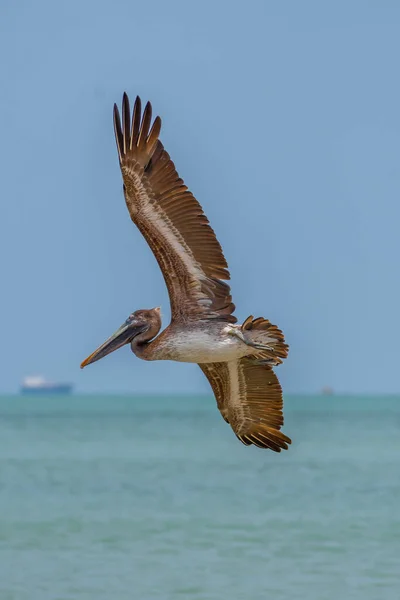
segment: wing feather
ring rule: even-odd
[[[161,120],[157,115],[152,125],[152,106],[147,102],[142,116],[140,97],[136,98],[131,120],[129,97],[124,93],[122,107],[122,122],[117,106],[114,106],[114,127],[121,170],[124,183],[124,193],[130,216],[145,238],[157,259],[168,289],[171,305],[172,320],[219,319],[236,323],[230,289],[226,282],[230,277],[227,264],[220,245],[200,205],[179,176],[172,161],[159,139]]]
[[[261,448],[269,448],[276,452],[286,449],[291,442],[290,438],[283,434],[280,430],[284,422],[282,390],[277,376],[269,366],[262,364],[251,358],[246,357],[239,360],[220,363],[208,363],[199,365],[209,382],[216,398],[218,407],[223,417],[231,426],[234,432],[241,442],[247,445],[253,444]]]

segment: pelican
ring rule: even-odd
[[[123,181],[123,191],[130,216],[150,246],[162,272],[168,291],[171,309],[171,323],[161,332],[160,307],[134,311],[116,332],[82,362],[81,369],[129,343],[134,355],[145,360],[170,360],[198,364],[209,382],[222,416],[242,443],[279,452],[292,442],[280,430],[284,420],[282,390],[273,368],[281,363],[289,351],[281,330],[267,319],[250,316],[240,325],[236,322],[229,284],[230,274],[221,246],[200,205],[178,174],[175,166],[160,140],[161,120],[158,115],[152,123],[152,106],[148,101],[142,114],[141,99],[137,97],[131,114],[128,96],[124,93],[122,103],[122,117],[114,104],[114,129]]]

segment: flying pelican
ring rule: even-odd
[[[159,307],[134,311],[119,329],[81,364],[81,368],[98,360],[126,344],[130,344],[133,353],[143,360],[171,360],[198,364],[209,381],[222,416],[242,443],[270,449],[276,452],[286,449],[292,441],[279,430],[283,424],[283,403],[281,386],[272,368],[281,363],[289,351],[281,330],[264,318],[249,316],[242,325],[237,324],[229,286],[226,282],[231,277],[220,245],[200,205],[179,176],[173,163],[160,140],[161,119],[157,116],[152,124],[152,106],[147,102],[142,115],[141,100],[137,97],[131,114],[128,96],[124,92],[122,104],[122,121],[118,109],[114,104],[114,128],[123,182],[123,190],[130,216],[150,246],[160,267],[168,290],[171,307],[171,324],[158,335],[161,329],[161,316]]]

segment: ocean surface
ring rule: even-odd
[[[231,600],[400,600],[400,397],[288,397],[285,402],[285,431],[294,441],[289,451],[280,454],[242,446],[220,416],[212,397],[144,397],[80,396],[44,398],[46,397],[0,397],[0,600],[171,600],[176,599]]]

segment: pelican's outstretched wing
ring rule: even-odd
[[[283,407],[282,390],[277,377],[270,367],[259,363],[253,359],[244,357],[235,361],[201,364],[199,365],[210,383],[216,398],[218,407],[225,421],[229,423],[238,438],[246,445],[253,444],[262,448],[269,448],[277,452],[287,448],[292,441],[280,431],[284,421],[282,411]]]
[[[116,104],[114,108],[114,127],[124,185],[124,193],[130,216],[146,239],[154,254],[162,271],[169,293],[173,321],[217,318],[231,322],[237,322],[232,314],[235,308],[231,298],[230,287],[222,280],[229,280],[229,270],[220,245],[200,205],[179,176],[172,161],[158,138],[162,122],[157,116],[151,127],[152,113],[151,103],[147,103],[142,116],[140,98],[136,98],[131,122],[128,96],[124,93],[122,107],[122,123]]]

